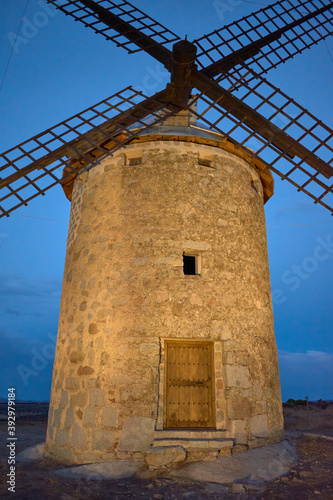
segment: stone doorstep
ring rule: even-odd
[[[201,439],[189,438],[185,439],[179,438],[166,438],[156,439],[155,437],[152,447],[167,446],[181,446],[187,450],[195,451],[196,450],[219,450],[227,448],[232,448],[234,444],[233,439]]]
[[[183,439],[185,440],[194,438],[197,439],[222,439],[227,438],[227,430],[206,430],[208,431],[200,430],[187,430],[182,429],[178,430],[159,430],[155,431],[154,435],[155,439],[161,439],[170,438]]]

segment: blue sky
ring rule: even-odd
[[[164,87],[168,80],[160,65],[146,54],[129,55],[123,50],[46,5],[44,0],[30,0],[20,32],[21,39],[12,54],[0,94],[0,150],[5,150],[99,101],[130,84],[151,94]],[[333,369],[332,306],[333,282],[333,220],[329,212],[317,206],[287,183],[276,180],[275,196],[266,204],[266,216],[275,319],[275,329],[279,355],[283,398],[333,399],[332,390]],[[1,377],[0,396],[5,396],[8,385],[16,386],[18,399],[48,400],[52,373],[52,363],[57,326],[70,206],[60,188],[56,187],[7,219],[0,219],[0,333],[2,349],[0,355]],[[267,78],[307,108],[327,125],[332,126],[333,37],[267,74]],[[190,40],[212,31],[270,3],[264,0],[259,3],[231,0],[224,2],[191,0],[170,0],[165,4],[142,0],[139,7],[183,37],[186,33]],[[2,0],[0,6],[0,80],[4,75],[12,48],[11,41],[18,28],[27,0]]]

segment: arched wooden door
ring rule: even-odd
[[[165,341],[166,350],[165,401],[164,424],[165,428],[204,429],[215,428],[215,402],[214,379],[214,342],[178,341]]]

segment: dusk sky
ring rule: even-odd
[[[0,0],[0,117],[0,150],[4,151],[130,85],[150,95],[165,87],[169,75],[155,60],[142,53],[131,55],[47,4],[44,0]],[[288,183],[275,178],[275,195],[265,206],[275,321],[275,329],[279,358],[283,400],[290,398],[333,399],[333,338],[332,334],[333,314],[333,219],[330,212],[318,206]],[[70,206],[60,187],[56,187],[6,218],[0,219],[0,335],[1,339],[0,364],[1,375],[0,397],[6,397],[7,388],[13,386],[17,388],[17,398],[28,400],[48,400],[50,390]],[[333,36],[267,74],[267,79],[295,99],[331,128],[333,123],[332,83],[333,79]],[[258,2],[237,0],[215,1],[191,0],[170,0],[166,3],[132,0],[143,10],[183,38],[186,33],[190,41],[269,4],[267,0]],[[16,40],[23,13],[24,17]]]

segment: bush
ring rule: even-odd
[[[321,399],[320,398],[317,402],[317,407],[322,408],[320,409],[325,409],[327,408],[329,404],[325,401]]]
[[[297,400],[291,398],[289,399],[288,399],[286,403],[283,404],[289,407],[293,407],[295,408],[297,406],[305,406],[306,404],[306,400],[299,399]]]

